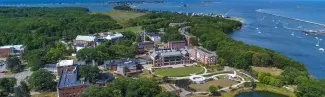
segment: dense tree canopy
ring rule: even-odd
[[[84,78],[88,81],[92,83],[95,83],[96,81],[100,76],[99,72],[101,71],[97,68],[99,67],[94,66],[86,65],[84,66],[79,66],[79,76],[82,78]]]
[[[30,97],[30,90],[27,85],[25,81],[21,81],[19,86],[15,87],[14,90],[14,97]]]
[[[0,78],[0,95],[1,97],[5,97],[9,95],[11,93],[13,93],[14,87],[16,84],[16,79],[14,78]]]
[[[91,86],[84,91],[81,95],[81,97],[156,97],[175,97],[177,96],[167,93],[160,94],[161,89],[160,88],[156,82],[150,79],[142,78],[137,79],[133,79],[119,78],[110,83],[109,86],[105,87]]]
[[[55,77],[54,73],[53,75],[50,71],[42,70],[44,69],[40,69],[38,70],[33,72],[31,76],[27,79],[28,83],[31,88],[36,90],[37,91],[46,91],[55,89],[56,82],[54,81],[56,77]]]
[[[19,58],[14,56],[11,56],[7,58],[7,64],[6,69],[7,69],[14,73],[20,72],[20,71],[24,70],[24,67],[21,63],[21,62]]]

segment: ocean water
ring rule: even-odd
[[[230,36],[237,40],[243,41],[243,42],[271,49],[286,55],[305,64],[309,72],[317,78],[325,78],[325,52],[319,51],[319,48],[325,48],[325,35],[308,35],[298,30],[298,28],[313,29],[325,29],[325,27],[285,18],[278,17],[257,12],[256,10],[260,9],[263,12],[294,18],[325,24],[325,1],[267,1],[257,0],[259,1],[237,0],[166,0],[167,4],[140,4],[134,5],[138,8],[142,8],[154,10],[160,10],[178,12],[214,13],[220,14],[224,14],[244,19],[244,25],[242,29],[233,33]],[[107,4],[103,4],[89,3],[94,2],[113,1],[111,0],[39,0],[0,0],[0,5],[11,6],[38,6],[59,7],[63,6],[86,7],[93,11],[107,11],[112,8],[113,5]],[[189,7],[182,7],[185,3]],[[74,2],[78,2],[80,3],[68,4]],[[319,40],[319,47],[316,46]]]

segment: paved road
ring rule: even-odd
[[[12,74],[8,75],[10,74],[6,75],[3,75],[5,74],[0,75],[0,78],[11,77],[13,77],[17,79],[17,84],[15,85],[20,85],[20,81],[26,80],[26,77],[31,75],[32,73],[33,72],[29,70],[31,69],[26,69],[22,72]]]

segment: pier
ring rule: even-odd
[[[325,24],[318,23],[305,20],[294,18],[283,16],[269,13],[263,12],[259,9],[257,10],[256,11],[256,12],[260,12],[261,13],[275,16],[285,18],[294,20],[303,22],[317,25],[325,27]]]

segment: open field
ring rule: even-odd
[[[110,16],[114,19],[120,24],[122,25],[126,25],[128,20],[134,18],[141,16],[146,14],[147,13],[143,13],[128,11],[112,10],[111,10],[107,13],[106,14]]]
[[[156,69],[154,70],[155,74],[163,76],[176,77],[185,76],[189,76],[191,74],[199,74],[204,72],[204,69],[201,67],[183,67],[179,68],[170,68]]]
[[[212,80],[207,82],[203,84],[192,84],[188,86],[194,89],[198,92],[208,92],[209,85],[210,86],[212,85],[215,86],[227,87],[235,84],[238,82],[226,79],[221,79],[217,80]]]
[[[42,92],[41,94],[33,95],[30,97],[57,97],[57,92]]]
[[[257,72],[259,72],[270,73],[271,75],[278,76],[283,72],[283,70],[273,67],[260,67],[252,66],[252,69]]]
[[[135,33],[139,33],[142,32],[142,27],[140,26],[137,26],[133,27],[128,27],[120,29],[112,30],[112,32],[123,32],[130,31]]]

